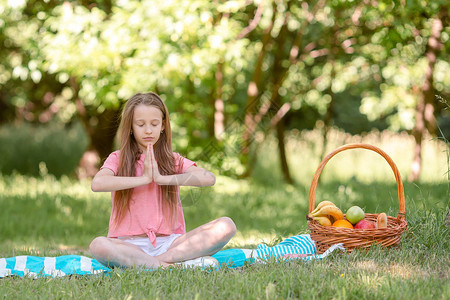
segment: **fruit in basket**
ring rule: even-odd
[[[310,214],[310,215],[315,213],[323,207],[327,205],[334,205],[335,207],[335,204],[330,201],[324,201],[320,202],[317,206]]]
[[[354,225],[365,218],[365,214],[363,210],[358,206],[351,206],[347,211],[345,216],[348,221]]]
[[[314,213],[309,214],[310,217],[321,217],[330,216],[335,220],[342,220],[344,217],[342,211],[337,207],[333,204],[334,205],[326,205],[324,206]]]
[[[313,217],[314,220],[317,221],[320,225],[325,226],[331,226],[331,220],[327,217]]]
[[[386,213],[380,213],[377,218],[377,223],[376,228],[387,228],[387,217]]]
[[[335,221],[332,225],[334,227],[339,227],[353,229],[353,226],[349,221],[343,219]]]
[[[354,229],[374,229],[376,227],[374,223],[365,219],[361,220],[354,226]]]

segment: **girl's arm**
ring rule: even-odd
[[[157,163],[155,157],[152,144],[148,144],[146,154],[146,159],[144,162],[144,174],[148,174],[148,176],[152,178],[152,181],[160,185],[166,185],[189,186],[211,186],[215,184],[215,176],[210,172],[205,169],[194,166],[189,167],[185,172],[181,174],[165,175],[161,175],[159,171]]]
[[[205,186],[211,186],[215,184],[216,179],[213,173],[210,172],[205,169],[196,166],[192,166],[187,169],[185,173],[180,174],[168,175],[161,175],[155,182],[161,185],[166,185],[189,186],[198,186],[196,187]]]
[[[151,179],[145,176],[133,177],[129,177],[115,176],[112,170],[105,168],[97,173],[93,179],[91,185],[92,192],[110,192],[120,190],[128,189],[151,183]],[[155,182],[160,185],[196,186],[211,186],[215,184],[215,178],[214,174],[202,168],[192,166],[187,169],[185,173],[170,175],[161,175]]]
[[[108,168],[104,168],[98,172],[95,176],[92,181],[91,186],[92,191],[97,192],[110,192],[120,190],[128,189],[147,184],[151,183],[151,178],[145,175],[137,177],[129,177],[115,176],[114,172]]]
[[[215,175],[205,169],[194,166],[188,168],[185,173],[170,175],[162,175],[159,173],[158,166],[154,157],[152,145],[149,145],[147,149],[146,157],[144,161],[144,173],[142,176],[134,177],[115,176],[114,172],[107,168],[100,170],[94,177],[91,184],[91,189],[95,192],[109,192],[133,188],[154,182],[160,185],[194,186],[211,186],[215,184]]]

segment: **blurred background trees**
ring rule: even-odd
[[[428,1],[410,0],[394,1],[372,0],[357,1],[335,0],[331,1],[247,0],[226,1],[216,0],[166,1],[90,0],[0,0],[1,21],[0,26],[0,124],[44,124],[69,130],[82,127],[87,141],[80,143],[79,158],[85,150],[84,162],[97,163],[113,150],[120,109],[128,98],[137,92],[154,91],[162,95],[171,113],[175,149],[193,159],[202,160],[221,170],[223,174],[243,177],[251,175],[261,146],[266,136],[274,134],[278,141],[280,167],[285,181],[292,182],[286,148],[285,134],[294,129],[298,130],[319,128],[325,138],[330,127],[336,127],[352,134],[361,134],[374,130],[405,131],[414,136],[416,145],[410,180],[418,180],[420,173],[422,140],[426,134],[438,135],[438,125],[449,138],[450,132],[450,116],[445,104],[450,92],[449,38],[450,32],[447,0]]]

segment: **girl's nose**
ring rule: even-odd
[[[145,131],[147,133],[152,133],[152,131],[151,126],[146,126]]]

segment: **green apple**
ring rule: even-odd
[[[350,223],[355,224],[359,222],[360,220],[364,219],[365,215],[364,211],[358,206],[353,206],[349,208],[346,213],[346,218]]]

